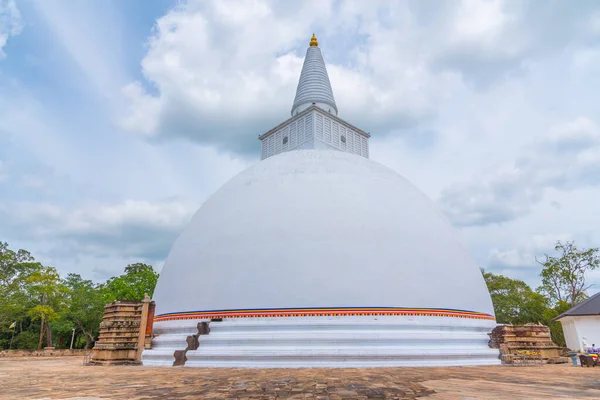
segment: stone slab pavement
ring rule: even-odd
[[[588,368],[574,367],[569,364],[513,367],[509,366],[477,367],[344,369],[208,369],[177,367],[166,368],[135,366],[84,366],[82,357],[46,358],[0,358],[0,399],[269,399],[279,398],[300,399],[463,399],[559,399],[572,398],[600,399],[600,368]]]

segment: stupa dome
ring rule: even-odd
[[[414,186],[395,172],[369,159],[335,150],[297,150],[270,157],[237,175],[207,200],[175,243],[162,271],[155,293],[157,316],[208,310],[218,310],[364,308],[449,309],[493,315],[493,307],[481,272],[459,240],[457,234],[431,201]]]
[[[291,117],[260,136],[262,161],[234,177],[205,202],[176,241],[164,265],[154,294],[156,303],[152,348],[143,352],[142,360],[145,365],[174,365],[222,367],[336,367],[499,364],[498,351],[488,347],[488,334],[495,325],[492,302],[481,272],[435,204],[399,174],[369,159],[369,134],[340,118],[316,36],[312,36],[300,77]]]

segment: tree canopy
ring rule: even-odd
[[[482,270],[489,291],[494,305],[497,322],[507,324],[522,324],[532,322],[540,322],[544,320],[544,313],[548,306],[548,301],[544,296],[534,291],[523,281],[509,278],[502,275],[498,275]]]
[[[524,282],[520,280],[509,278],[505,276],[488,272],[482,269],[482,272],[492,299],[497,322],[501,324],[508,324],[519,325],[529,323],[540,323],[549,327],[551,331],[553,341],[560,346],[565,346],[563,331],[560,322],[554,322],[553,319],[570,307],[565,308],[565,303],[561,303],[554,306],[551,305],[551,301],[541,293],[535,291]]]
[[[587,290],[592,286],[586,282],[585,274],[590,271],[597,269],[600,265],[600,258],[598,255],[598,248],[592,248],[581,250],[577,248],[573,242],[562,243],[559,240],[555,246],[555,250],[560,254],[557,256],[550,256],[546,254],[544,262],[538,261],[543,267],[541,274],[542,284],[538,290],[543,293],[555,304],[566,303],[572,307],[587,298]]]
[[[36,262],[33,256],[25,250],[11,250],[7,243],[0,242],[0,309],[0,349],[14,348],[33,349],[48,346],[69,348],[73,332],[75,335],[74,348],[91,347],[97,338],[100,323],[103,317],[104,305],[115,300],[142,300],[145,294],[152,296],[158,277],[152,266],[144,263],[135,263],[126,266],[123,274],[109,279],[105,282],[96,283],[83,279],[79,274],[68,274],[63,279],[55,268]]]
[[[105,287],[107,295],[107,300],[111,301],[116,300],[135,300],[139,301],[143,300],[145,295],[152,297],[154,289],[159,276],[154,270],[152,266],[142,263],[136,263],[125,266],[125,273],[118,277],[111,278],[106,282]]]

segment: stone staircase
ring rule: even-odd
[[[482,325],[480,320],[463,319],[459,330],[455,324],[446,324],[448,317],[405,317],[413,319],[409,325],[404,317],[295,317],[291,318],[251,318],[225,319],[219,322],[204,320],[166,321],[155,323],[152,349],[144,351],[142,358],[144,365],[176,365],[200,367],[254,367],[259,368],[282,367],[360,367],[500,364],[498,350],[488,348],[488,332],[494,327]],[[203,334],[200,328],[203,324],[206,328]],[[422,323],[415,326],[415,319]]]

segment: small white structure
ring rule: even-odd
[[[572,350],[584,352],[586,347],[594,345],[600,347],[600,293],[597,293],[554,319],[560,321],[562,326],[567,347]]]
[[[144,365],[173,365],[177,354],[178,365],[224,367],[354,367],[499,364],[498,350],[488,348],[488,333],[496,326],[492,302],[481,272],[451,226],[432,201],[399,174],[369,159],[368,134],[339,118],[323,59],[313,34],[290,119],[261,136],[263,160],[234,177],[204,203],[174,245],[162,271],[155,291],[156,311],[152,349],[143,352]]]

